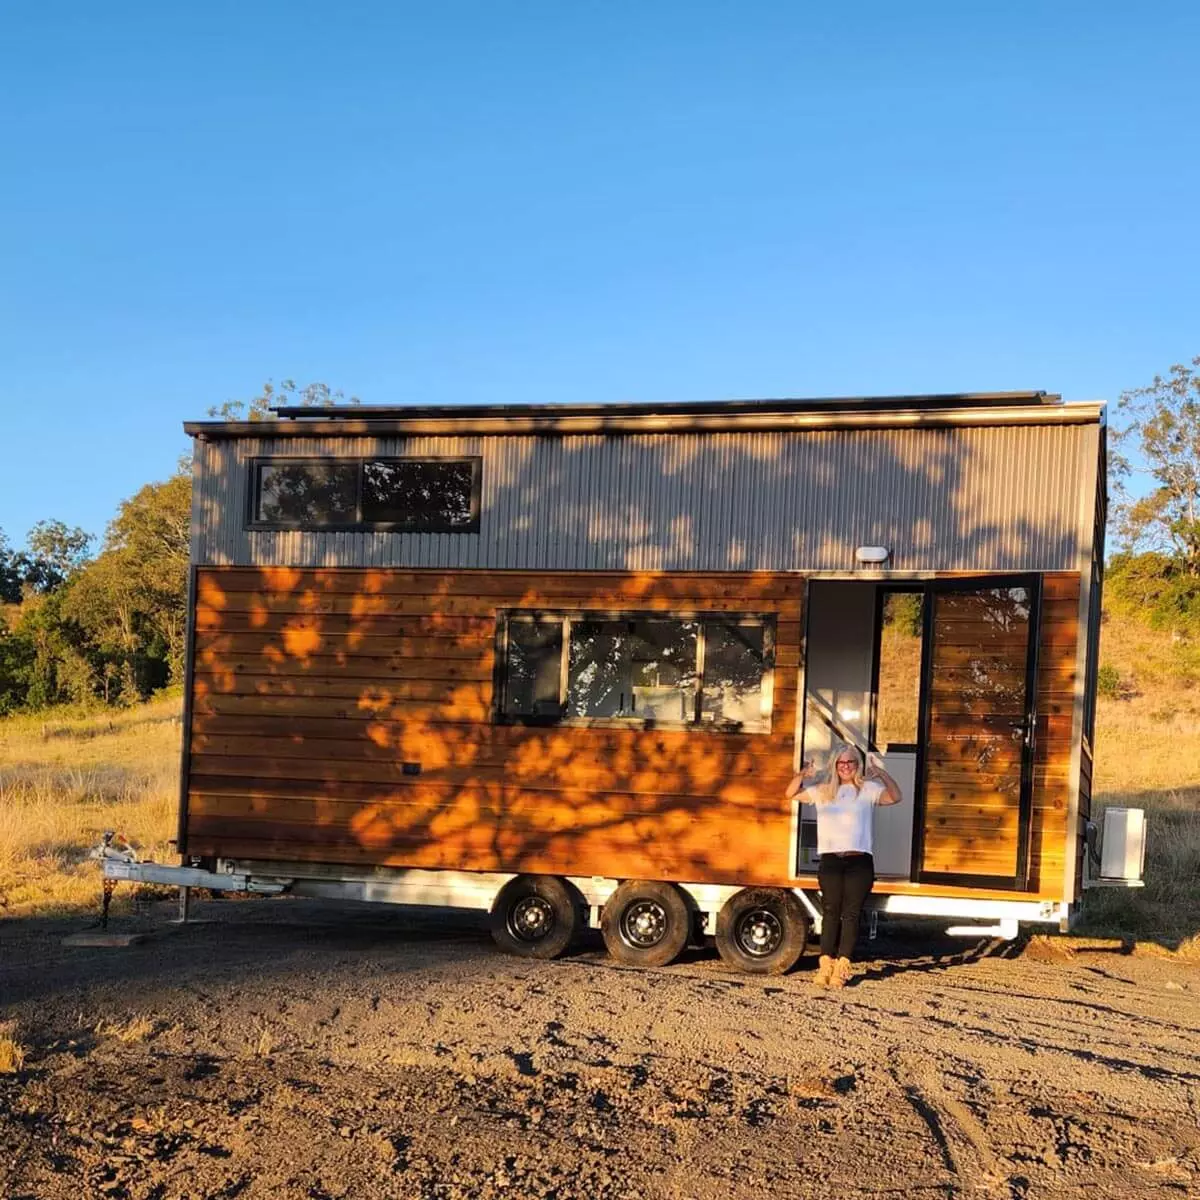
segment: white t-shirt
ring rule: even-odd
[[[865,780],[857,794],[852,783],[839,786],[832,801],[816,804],[818,843],[818,854],[852,852],[873,853],[873,809],[885,788],[879,781]]]

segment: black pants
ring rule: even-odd
[[[822,904],[822,927],[820,941],[820,953],[825,956],[850,958],[857,938],[862,907],[872,888],[875,878],[873,857],[868,854],[841,856],[825,854],[819,859],[818,878]]]

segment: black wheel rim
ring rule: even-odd
[[[653,899],[638,899],[627,905],[620,916],[620,932],[622,940],[629,946],[636,949],[650,949],[661,943],[666,936],[669,928],[669,917],[663,905]]]
[[[507,921],[508,930],[517,940],[528,943],[539,942],[548,936],[555,926],[555,916],[553,906],[541,896],[535,895],[522,896],[510,909]]]
[[[778,916],[767,908],[756,908],[742,915],[736,924],[735,935],[739,949],[752,958],[765,958],[774,953],[782,943],[784,935],[783,925]]]

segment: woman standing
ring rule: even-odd
[[[894,805],[902,799],[899,786],[873,755],[865,774],[862,758],[856,747],[844,746],[834,756],[834,777],[825,783],[813,783],[815,772],[812,762],[805,762],[801,773],[794,777],[785,793],[789,799],[803,792],[802,801],[816,805],[819,861],[818,876],[822,907],[819,968],[814,982],[819,986],[843,987],[850,977],[851,957],[857,937],[862,907],[874,884],[873,835],[873,811],[875,805]]]

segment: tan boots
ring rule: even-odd
[[[821,955],[817,972],[814,978],[814,985],[820,987],[830,987],[839,988],[844,987],[851,977],[851,964],[848,958],[839,958],[835,960],[831,956]]]

